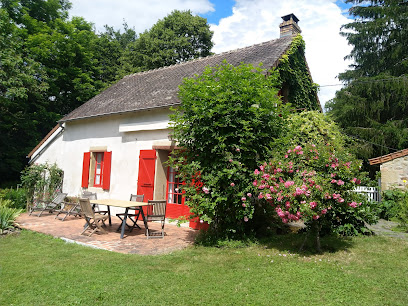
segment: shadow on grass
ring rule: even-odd
[[[321,252],[318,252],[316,245],[316,241],[315,237],[311,236],[308,237],[305,242],[302,249],[300,249],[306,237],[306,233],[293,234],[291,232],[290,234],[276,235],[265,238],[259,239],[258,243],[269,249],[276,249],[280,251],[287,251],[291,253],[295,253],[303,255],[310,255],[326,253],[333,253],[346,250],[353,246],[353,242],[352,238],[347,237],[329,236],[325,236],[320,238]]]
[[[196,244],[210,247],[227,248],[241,248],[256,245],[269,249],[275,249],[281,252],[288,252],[305,256],[328,253],[334,253],[340,251],[345,251],[353,246],[353,240],[349,237],[340,237],[332,235],[328,235],[320,238],[321,252],[318,252],[316,245],[316,239],[311,234],[305,241],[306,233],[296,233],[276,234],[272,234],[262,238],[249,237],[241,239],[217,239],[209,233],[201,232],[197,237]],[[303,243],[304,243],[302,250],[301,248]]]

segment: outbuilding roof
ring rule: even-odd
[[[169,66],[161,68],[129,75],[125,77],[73,111],[59,121],[62,122],[95,117],[166,107],[179,104],[180,102],[177,96],[178,88],[184,78],[193,76],[202,73],[207,66],[213,67],[221,63],[225,60],[230,64],[235,66],[241,63],[256,65],[263,63],[263,67],[268,69],[277,65],[279,60],[289,47],[292,41],[294,36],[288,36],[243,48]]]
[[[369,160],[370,165],[382,164],[383,163],[393,160],[397,158],[404,157],[408,155],[408,149],[402,149],[404,150],[397,151],[389,154],[374,158],[370,159]]]

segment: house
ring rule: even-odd
[[[408,148],[403,150],[402,150],[375,158],[369,159],[370,165],[380,165],[381,177],[381,191],[388,190],[395,187],[398,188],[405,188],[408,184],[406,183],[408,180]]]
[[[184,203],[175,171],[167,166],[168,155],[176,146],[169,138],[169,121],[170,107],[178,106],[180,102],[177,96],[178,88],[184,78],[199,74],[208,66],[216,66],[226,60],[229,64],[236,65],[242,63],[257,65],[262,62],[265,68],[276,67],[300,30],[297,17],[291,14],[283,17],[280,38],[259,44],[187,62],[127,76],[62,118],[59,123],[29,154],[30,163],[56,163],[64,172],[63,191],[71,195],[78,195],[84,189],[97,193],[98,198],[107,198],[128,199],[131,193],[144,194],[146,199],[167,199],[167,217],[174,218],[189,214],[189,209]],[[284,101],[288,99],[289,85],[281,89]],[[307,63],[304,67],[308,74]],[[320,106],[316,96],[315,102]]]

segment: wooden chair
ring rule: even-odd
[[[34,203],[30,210],[29,216],[30,215],[36,215],[39,217],[41,216],[43,212],[47,210],[51,213],[61,207],[61,204],[64,200],[67,195],[67,193],[58,193],[54,198],[52,201],[47,201],[39,200]],[[34,213],[34,211],[39,211],[38,213]]]
[[[81,195],[81,198],[88,198],[90,200],[95,200],[97,199],[97,195],[96,191],[95,193],[88,191],[83,191]],[[94,208],[96,208],[95,212],[99,213],[100,214],[104,214],[104,215],[108,214],[109,211],[107,210],[100,210],[100,209],[99,205],[94,205]]]
[[[81,213],[85,220],[86,220],[86,224],[83,231],[82,230],[81,235],[85,233],[86,230],[90,230],[92,232],[88,235],[90,236],[95,232],[98,230],[104,233],[107,233],[106,230],[101,227],[101,222],[104,226],[105,224],[105,220],[108,219],[108,215],[102,215],[98,213],[95,213],[88,198],[80,198],[79,201],[81,209]]]
[[[128,209],[130,210],[134,210],[134,213],[128,213],[128,219],[134,223],[131,226],[127,224],[125,225],[129,228],[130,232],[136,227],[140,229],[140,227],[137,223],[140,213],[140,208],[138,207],[132,207]],[[130,201],[141,202],[143,202],[144,198],[144,195],[137,195],[131,194],[130,199]],[[125,213],[120,213],[115,215],[118,217],[123,223],[123,220]],[[121,228],[121,224],[117,230],[118,232]]]
[[[64,201],[62,205],[61,209],[57,210],[57,214],[55,217],[55,219],[60,219],[58,220],[64,221],[66,218],[67,217],[71,215],[77,217],[77,216],[81,216],[81,211],[78,199],[77,201]],[[66,216],[63,217],[59,217],[61,214]]]
[[[156,238],[164,238],[165,233],[164,232],[165,219],[166,209],[166,200],[150,200],[148,201],[149,205],[147,207],[146,222],[151,222],[153,221],[160,222],[161,226],[161,233],[155,233],[151,231],[147,225],[146,227],[146,233],[147,239],[155,237]]]

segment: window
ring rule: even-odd
[[[96,152],[98,153],[93,153],[95,162],[95,170],[93,178],[93,186],[96,187],[102,187],[103,175],[103,169],[104,153],[102,152]]]
[[[167,199],[167,203],[172,204],[183,204],[183,199],[182,184],[179,180],[177,176],[177,173],[173,168],[169,167],[168,170],[168,186]]]
[[[85,188],[92,187],[99,187],[108,190],[110,186],[111,156],[113,152],[84,152],[83,162],[82,181],[81,187]]]

